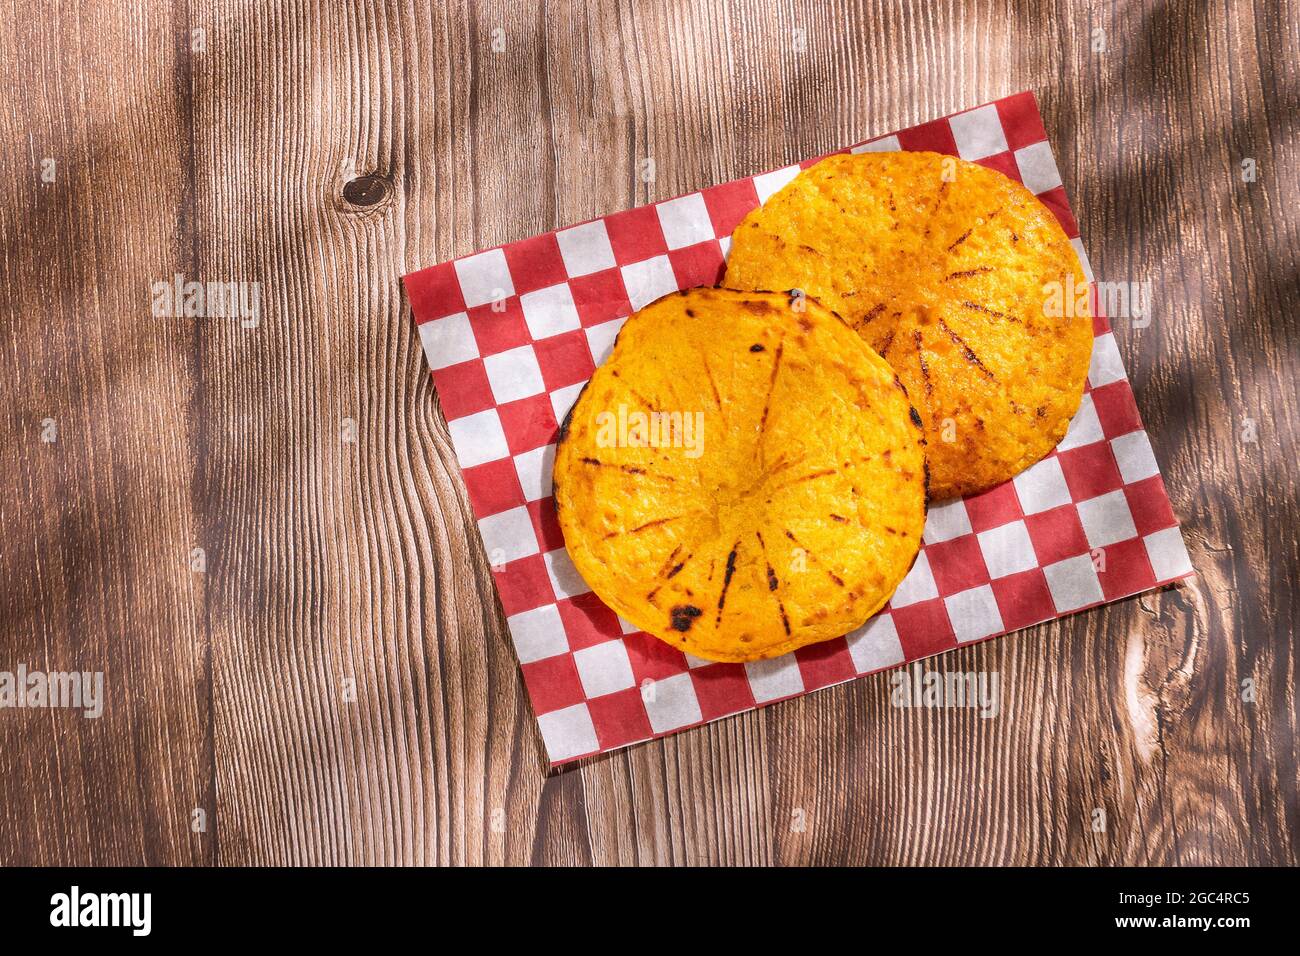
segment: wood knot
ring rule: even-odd
[[[348,204],[356,207],[369,209],[380,205],[390,196],[391,184],[386,177],[376,174],[365,174],[352,179],[343,186],[343,198]]]

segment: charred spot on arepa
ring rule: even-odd
[[[684,604],[674,606],[670,612],[670,622],[672,629],[681,632],[687,632],[698,618],[703,614],[702,610],[694,605]]]

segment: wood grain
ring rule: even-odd
[[[1297,266],[1297,12],[1293,3],[1232,0],[1081,5],[1061,2],[609,3],[187,3],[169,7],[15,3],[0,38],[0,430],[0,667],[104,670],[109,703],[98,721],[65,711],[0,711],[0,863],[512,863],[1296,864],[1300,814],[1297,742]],[[1199,576],[1194,582],[950,653],[932,666],[1001,674],[1003,715],[893,708],[883,674],[549,774],[399,278],[414,267],[776,166],[1028,87],[1036,91],[1099,278],[1153,283],[1152,323],[1116,333]],[[261,283],[261,322],[152,317],[149,284],[174,276]]]

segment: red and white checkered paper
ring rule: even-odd
[[[1054,453],[1011,481],[984,494],[931,507],[917,563],[882,612],[854,633],[773,659],[741,665],[698,660],[634,628],[605,606],[577,573],[566,552],[551,498],[551,470],[558,427],[596,366],[607,357],[625,317],[663,294],[720,281],[731,233],[743,217],[816,159],[470,255],[404,277],[412,307],[549,757],[554,765],[674,732],[1140,592],[1188,576],[1193,571],[1108,322],[1098,316],[1086,394],[1068,433]],[[1034,96],[1024,93],[855,146],[850,151],[931,150],[982,163],[1022,182],[1056,214],[1092,278]]]

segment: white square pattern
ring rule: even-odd
[[[714,230],[704,198],[701,194],[696,193],[658,204],[656,210],[667,246],[670,251],[714,239]]]
[[[569,286],[565,282],[521,295],[519,300],[530,335],[534,340],[548,337],[579,328],[581,323]]]
[[[990,104],[953,117],[949,121],[959,154],[962,159],[973,161],[1007,151],[1008,147],[1000,119],[995,106]]]
[[[509,449],[499,416],[495,409],[487,409],[475,414],[450,421],[448,425],[458,461],[462,468],[468,468],[505,457],[509,454]]]
[[[584,703],[538,716],[538,722],[549,757],[554,763],[595,752],[600,748],[588,706]]]
[[[549,497],[552,493],[552,475],[556,446],[552,444],[514,456],[514,462],[516,471],[526,501],[536,501]]]
[[[540,549],[527,508],[519,507],[480,519],[478,523],[490,564],[495,567],[537,553]]]
[[[557,423],[563,423],[569,412],[575,403],[585,384],[586,383],[575,383],[575,384],[558,389],[550,393],[550,399],[554,415]]]
[[[1173,527],[1145,536],[1144,543],[1157,581],[1165,581],[1193,573],[1193,568],[1182,537],[1180,528]]]
[[[1088,378],[1093,388],[1098,388],[1106,384],[1127,378],[1124,367],[1113,333],[1107,333],[1094,339]]]
[[[626,649],[622,640],[611,640],[575,651],[573,657],[585,694],[590,699],[634,687],[635,681]]]
[[[957,641],[963,643],[1000,633],[1004,627],[992,588],[988,585],[983,585],[946,597],[944,601]]]
[[[579,277],[615,267],[616,263],[604,221],[599,220],[556,232],[556,237],[567,274],[571,277]]]
[[[905,656],[892,616],[883,612],[875,616],[860,628],[848,635],[846,641],[857,673],[863,674],[904,662]]]
[[[744,665],[747,673],[747,679],[756,702],[761,703],[801,693],[805,689],[797,661],[793,654],[787,654],[781,657],[749,662]]]
[[[642,696],[652,729],[657,733],[664,732],[701,722],[702,716],[690,673],[684,673],[655,681],[642,689]]]
[[[1094,281],[1094,275],[1087,255],[1080,237],[1076,237],[1070,240],[1078,258],[1086,279],[1090,283]]]
[[[1127,484],[1133,483],[1157,475],[1159,470],[1148,435],[1142,430],[1114,439],[1111,443],[1112,449],[1117,461],[1123,481]]]
[[[851,148],[850,153],[879,152],[887,152],[900,151],[901,145],[896,135],[891,135]]]
[[[532,345],[526,345],[488,356],[482,361],[495,401],[501,404],[538,394],[546,390]]]
[[[1014,153],[1022,181],[1027,188],[1036,195],[1057,188],[1063,184],[1049,143],[1045,141],[1022,148]]]
[[[1027,515],[1039,513],[1068,503],[1072,500],[1064,475],[1058,460],[1054,457],[1048,457],[1016,476],[1013,481],[1023,512]]]
[[[977,539],[991,579],[996,579],[1036,567],[1037,560],[1027,528],[1024,520],[1016,520],[1002,526],[980,532]]]
[[[1057,612],[1063,614],[1103,600],[1103,596],[1097,574],[1090,555],[1081,555],[1043,567],[1043,571]]]
[[[1067,433],[1057,447],[1057,451],[1064,451],[1100,441],[1104,435],[1091,394],[1084,394],[1079,409],[1072,420]]]
[[[629,302],[633,311],[637,310],[665,295],[678,290],[678,284],[667,256],[662,255],[624,267],[621,270]]]
[[[754,177],[754,185],[761,204],[766,203],[768,199],[795,178],[802,171],[799,165],[793,165]]]
[[[921,550],[912,569],[899,585],[889,602],[891,607],[899,608],[925,600],[938,597],[938,590],[929,565],[927,553]]]
[[[543,554],[543,560],[557,600],[589,592],[591,589],[574,565],[566,550],[562,548]]]
[[[478,357],[479,352],[467,314],[463,312],[420,324],[418,329],[426,358],[431,369],[436,370]]]
[[[924,544],[934,544],[949,540],[970,533],[972,528],[963,499],[954,499],[951,501],[931,507],[927,515],[923,535]]]
[[[562,621],[557,606],[552,604],[510,616],[506,621],[518,656],[521,663],[528,663],[566,653],[569,649]]]
[[[454,261],[454,265],[466,306],[474,307],[509,297],[515,293],[504,250],[497,248]]]
[[[1077,504],[1078,514],[1090,547],[1097,548],[1136,537],[1137,532],[1126,497],[1121,489]]]
[[[617,336],[627,318],[620,318],[614,320],[589,327],[585,331],[589,348],[594,362],[596,366],[602,365],[612,352]]]

